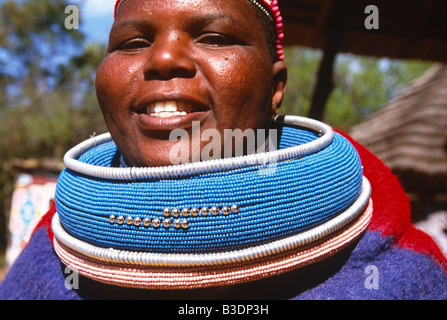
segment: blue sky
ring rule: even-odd
[[[100,41],[101,42],[107,43],[108,35],[113,22],[113,11],[115,3],[115,0],[84,0],[84,3],[79,9],[81,21],[79,28],[86,34],[88,40],[94,42]]]
[[[108,35],[113,22],[113,11],[116,0],[73,0],[72,3],[78,5],[80,17],[80,23],[79,28],[86,36],[88,42],[101,42],[106,44],[108,41]],[[2,67],[6,73],[16,73],[22,66],[19,60],[15,61],[14,59],[9,60],[7,57],[7,53],[0,46],[0,63],[7,60],[10,61],[4,65],[2,63]],[[66,56],[57,58],[63,61],[71,57],[70,51]],[[70,0],[66,2],[70,4]],[[4,1],[0,0],[0,3]]]

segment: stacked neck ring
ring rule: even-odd
[[[57,212],[53,220],[55,250],[63,262],[72,266],[82,274],[102,282],[123,286],[158,289],[195,288],[236,283],[253,280],[284,272],[319,260],[340,250],[356,239],[365,229],[371,216],[372,208],[369,183],[363,176],[359,157],[352,145],[328,126],[317,121],[295,116],[287,116],[275,122],[281,133],[277,150],[247,156],[154,168],[119,168],[120,154],[109,134],[94,137],[69,150],[64,159],[67,166],[60,175],[55,197]]]

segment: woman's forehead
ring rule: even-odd
[[[276,49],[277,56],[279,60],[284,60],[284,55],[282,43],[284,38],[283,29],[282,17],[280,13],[277,0],[248,0],[226,1],[223,2],[218,5],[219,0],[209,0],[212,2],[216,2],[216,9],[222,8],[224,3],[226,6],[233,5],[233,7],[241,8],[241,5],[237,6],[238,2],[245,2],[250,3],[264,15],[268,17],[272,24],[276,33],[275,45]],[[139,3],[144,4],[148,4],[158,1],[156,0],[151,1],[149,0],[117,0],[115,6],[115,17],[120,8],[124,3],[133,1],[133,2],[137,1]],[[203,3],[203,0],[178,0],[177,2],[179,6],[185,5],[186,7]],[[163,3],[164,1],[160,2]]]
[[[129,11],[133,17],[137,15],[142,17],[161,12],[162,14],[166,14],[165,9],[169,9],[179,13],[193,13],[198,16],[217,15],[231,14],[233,15],[241,20],[247,20],[251,18],[247,14],[247,8],[254,12],[253,8],[247,5],[248,1],[244,0],[245,4],[243,5],[236,5],[242,0],[125,0],[121,0],[122,5],[117,9],[116,13],[115,20],[121,19],[121,15],[128,16]],[[184,17],[185,20],[188,17]]]
[[[263,27],[254,8],[246,1],[241,5],[235,5],[241,0],[150,0],[146,1],[142,0],[126,0],[124,4],[120,9],[112,29],[113,31],[129,29],[148,30],[156,30],[160,29],[175,30],[184,30],[188,32],[196,32],[202,28],[213,26],[220,26],[220,31],[225,26],[227,33],[229,29],[241,36],[244,34],[252,38],[257,37],[264,39],[260,30]]]

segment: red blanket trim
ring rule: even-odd
[[[368,179],[372,187],[372,196],[375,214],[373,216],[370,225],[370,230],[377,230],[381,232],[383,236],[394,235],[398,239],[402,238],[403,233],[411,224],[411,210],[409,200],[397,178],[385,164],[368,150],[350,137],[345,134],[341,133],[344,136],[353,144],[360,156],[363,167],[364,176]]]
[[[436,259],[444,268],[447,273],[447,260],[431,237],[414,227],[411,223],[411,213],[410,202],[397,178],[385,164],[368,150],[345,133],[340,130],[335,130],[345,137],[354,145],[360,156],[364,170],[364,174],[368,179],[372,187],[372,197],[374,209],[372,219],[369,228],[371,230],[380,232],[383,236],[394,236],[396,243],[399,247],[411,249],[417,252],[427,254]],[[51,220],[56,211],[56,207],[53,201],[49,210],[43,217],[35,229],[46,226],[48,230],[48,235],[51,242],[53,241],[53,233],[51,227]]]
[[[364,170],[364,176],[368,179],[371,184],[372,190],[372,197],[374,209],[372,218],[369,229],[374,231],[378,231],[384,236],[394,236],[397,245],[402,248],[412,249],[417,252],[427,254],[436,259],[444,268],[447,273],[447,259],[432,238],[422,231],[415,228],[411,222],[411,208],[409,200],[397,178],[385,164],[376,156],[341,130],[336,130],[345,137],[353,144],[360,156]]]
[[[56,206],[54,200],[53,200],[48,211],[47,212],[41,219],[34,229],[33,233],[37,230],[42,227],[46,227],[47,229],[48,236],[52,244],[53,240],[54,234],[51,227],[51,222],[53,217],[56,212]]]

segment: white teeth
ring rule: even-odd
[[[159,113],[157,112],[161,112],[165,111],[165,107],[164,103],[161,103],[159,102],[155,104],[154,109],[153,111]]]
[[[177,103],[173,101],[168,101],[167,103],[166,101],[165,108],[164,106],[165,111],[172,112],[176,112],[177,110]]]
[[[181,102],[171,101],[167,101],[165,102],[160,102],[154,103],[147,107],[147,114],[151,115],[152,116],[167,117],[176,116],[187,115],[186,109],[185,107],[185,103]]]

